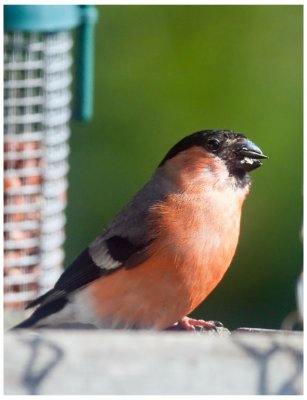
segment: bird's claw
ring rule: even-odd
[[[169,328],[168,330],[184,330],[188,331],[213,330],[217,331],[218,326],[219,327],[223,327],[223,324],[219,321],[209,321],[194,319],[189,317],[185,317],[180,320],[174,326]]]

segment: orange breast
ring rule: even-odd
[[[201,192],[170,195],[166,202],[161,203],[152,209],[151,213],[155,228],[152,233],[158,238],[153,244],[150,250],[150,256],[144,263],[130,269],[122,268],[115,272],[92,283],[85,289],[103,327],[138,327],[163,329],[171,325],[189,313],[203,301],[219,282],[229,266],[235,252],[238,240],[242,201],[238,201],[236,196],[230,191],[227,195],[213,192],[209,195]]]

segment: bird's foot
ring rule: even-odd
[[[201,320],[191,318],[186,316],[187,317],[182,318],[178,323],[182,329],[189,331],[193,331],[198,329],[196,328],[202,328],[206,330],[216,330],[217,326],[223,326],[220,322],[216,321],[207,321],[200,319]]]
[[[218,321],[209,321],[194,319],[186,316],[184,317],[178,321],[177,326],[176,324],[177,329],[189,331],[202,330],[217,330],[217,327],[223,327],[222,323]]]

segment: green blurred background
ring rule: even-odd
[[[231,129],[244,133],[258,145],[270,158],[263,167],[252,174],[253,188],[243,210],[241,237],[237,252],[231,267],[218,287],[192,315],[222,321],[229,329],[243,326],[271,328],[279,328],[284,317],[295,308],[295,282],[302,268],[302,245],[300,239],[302,221],[303,107],[303,6],[204,6],[98,6],[99,20],[96,28],[95,65],[95,108],[93,120],[88,124],[72,123],[69,197],[66,250],[66,266],[92,240],[144,183],[170,147],[183,136],[204,129]]]

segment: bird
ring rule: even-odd
[[[33,314],[13,328],[32,328],[53,327],[69,324],[87,324],[99,329],[141,329],[164,330],[177,326],[185,330],[195,330],[197,326],[206,329],[217,328],[213,321],[198,320],[188,316],[216,287],[228,269],[234,256],[239,238],[242,207],[251,187],[250,172],[262,165],[260,160],[268,158],[254,143],[241,133],[230,130],[202,130],[182,138],[168,151],[150,178],[131,200],[61,275],[53,288],[28,304],[27,308],[35,307]]]

